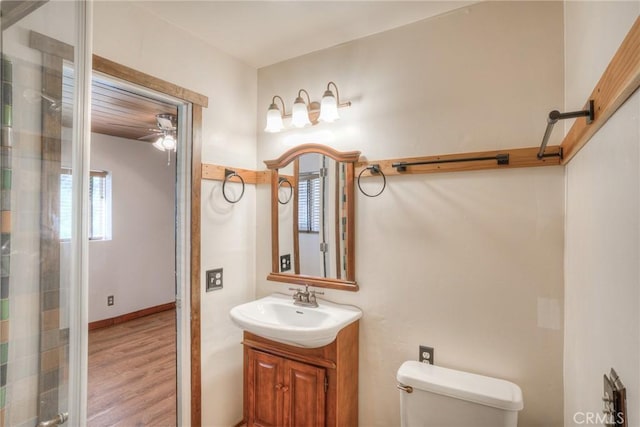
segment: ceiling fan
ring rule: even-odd
[[[148,131],[153,132],[148,135],[138,138],[140,140],[146,140],[157,139],[152,145],[157,149],[161,151],[176,151],[177,147],[176,138],[176,115],[167,113],[156,114],[157,129],[151,128]]]
[[[156,115],[156,128],[152,128],[144,126],[137,126],[114,123],[110,123],[110,125],[122,127],[141,129],[145,129],[150,133],[136,139],[141,140],[156,140],[152,145],[157,149],[161,151],[176,151],[176,139],[177,119],[176,115],[168,113],[161,113]]]
[[[161,113],[156,115],[156,120],[157,128],[151,128],[143,126],[136,126],[113,123],[110,124],[115,126],[144,129],[152,133],[136,138],[139,140],[151,140],[156,139],[152,146],[161,151],[167,151],[168,166],[170,163],[170,152],[173,151],[173,152],[177,151],[177,141],[176,137],[177,123],[177,119],[176,115],[168,113]]]

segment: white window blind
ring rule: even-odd
[[[72,202],[72,175],[68,172],[63,172],[60,176],[60,215],[59,220],[60,240],[67,240],[71,238],[71,224]]]
[[[110,204],[108,186],[109,173],[102,171],[91,171],[89,183],[89,211],[90,215],[89,228],[89,236],[90,240],[109,240],[111,227],[110,220]],[[65,170],[60,176],[60,239],[67,240],[71,238],[72,183],[72,176],[69,170]]]
[[[107,213],[106,209],[107,205],[107,174],[104,172],[91,172],[90,177],[90,227],[89,238],[92,240],[105,240],[107,237]]]
[[[319,232],[320,226],[320,177],[316,174],[301,175],[298,184],[298,228],[300,232]]]

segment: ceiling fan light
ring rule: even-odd
[[[166,151],[164,146],[163,143],[164,138],[165,137],[161,136],[152,144],[152,146],[160,151]]]
[[[297,97],[293,105],[292,110],[292,124],[294,127],[301,128],[311,125],[308,112],[307,106],[304,101],[301,97]]]
[[[265,129],[265,132],[274,133],[279,132],[284,129],[283,121],[282,119],[282,115],[279,109],[275,103],[272,103],[268,109],[266,118],[267,122]]]
[[[325,92],[321,101],[320,112],[319,120],[326,122],[334,122],[340,118],[338,112],[337,105],[337,101],[332,91],[328,89]]]
[[[170,150],[175,151],[177,147],[177,143],[175,139],[172,135],[167,135],[162,139],[162,143],[161,143],[165,150],[170,151]]]

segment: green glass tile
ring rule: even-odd
[[[12,125],[12,106],[8,104],[3,104],[2,107],[2,126],[11,127]],[[5,94],[2,96],[6,98]]]
[[[6,343],[0,343],[0,364],[6,364],[8,360],[8,346],[9,346],[8,342],[4,342]]]
[[[11,107],[13,104],[13,92],[12,83],[8,82],[2,82],[2,98],[4,105]]]
[[[2,169],[1,177],[2,181],[2,183],[1,188],[6,190],[7,189],[11,189],[12,179],[12,170],[10,169]]]
[[[1,389],[0,387],[0,408],[4,408],[6,404],[6,387],[2,387]]]
[[[12,71],[13,71],[12,62],[7,58],[3,56],[2,61],[1,68],[1,77],[2,81],[5,81],[10,82],[13,80]]]
[[[4,299],[0,300],[0,320],[8,320],[9,318],[9,299]]]

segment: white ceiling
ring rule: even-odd
[[[140,7],[249,65],[259,68],[299,56],[448,12],[476,2],[472,1],[344,1],[241,1],[159,1],[138,1]]]

